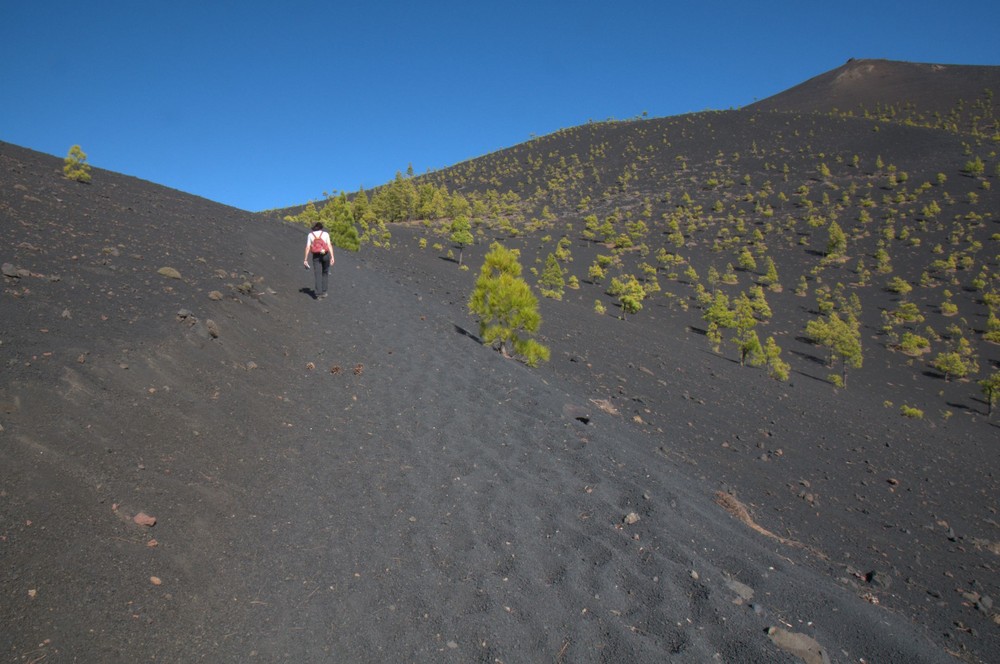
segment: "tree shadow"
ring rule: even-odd
[[[804,377],[804,378],[808,378],[818,382],[826,384],[834,387],[828,378],[816,376],[799,370],[794,370],[793,373],[797,374]]]
[[[717,353],[709,349],[698,349],[698,352],[708,355],[711,357],[715,358],[735,364],[739,365],[739,360],[734,358],[727,357],[721,353]]]
[[[795,350],[790,350],[789,352],[794,355],[810,362],[816,364],[827,367],[827,363],[826,359],[818,357],[814,355]]]
[[[480,344],[483,343],[482,339],[477,335],[456,324],[453,323],[453,326],[456,333],[460,334],[469,338],[475,341]]]

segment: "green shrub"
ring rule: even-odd
[[[915,356],[927,352],[930,348],[930,343],[926,338],[909,332],[904,332],[900,344],[900,349],[908,355]]]
[[[506,248],[498,242],[494,242],[486,256],[474,289],[468,303],[469,312],[478,316],[480,336],[484,343],[491,345],[506,356],[520,355],[529,366],[536,366],[539,361],[549,359],[550,353],[549,349],[524,334],[537,332],[542,321],[538,310],[538,301],[528,285],[521,277],[522,268],[519,261],[519,251]]]
[[[65,177],[69,179],[84,183],[91,183],[90,167],[86,162],[87,156],[82,150],[79,145],[73,145],[64,160],[64,165],[63,169]]]

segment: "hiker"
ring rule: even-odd
[[[310,253],[313,265],[315,287],[313,293],[315,299],[326,298],[327,296],[329,270],[334,261],[333,247],[329,234],[323,230],[322,222],[316,222],[308,236],[304,257],[304,265],[306,269],[310,269]]]

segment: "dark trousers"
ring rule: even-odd
[[[314,291],[314,296],[318,297],[323,294],[327,294],[329,273],[331,263],[329,253],[311,253],[315,284]]]

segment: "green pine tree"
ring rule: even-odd
[[[988,409],[988,417],[991,417],[994,404],[1000,399],[1000,371],[996,371],[988,377],[979,381],[979,384],[983,393],[986,398]]]
[[[841,228],[835,221],[831,221],[828,230],[827,257],[830,259],[837,259],[845,256],[847,248],[847,237]]]
[[[549,253],[546,260],[546,264],[539,279],[539,288],[542,295],[552,299],[561,300],[564,293],[565,281],[565,277],[564,272],[557,258],[554,253]]]
[[[468,303],[469,312],[479,318],[479,334],[484,343],[496,348],[506,357],[520,355],[529,366],[536,366],[539,361],[547,361],[551,355],[549,349],[527,335],[538,331],[541,324],[541,316],[538,310],[538,301],[530,287],[521,277],[522,267],[519,261],[519,251],[507,248],[495,241],[486,256],[478,278]]]
[[[469,220],[466,216],[462,215],[453,220],[450,226],[450,241],[459,248],[460,252],[459,257],[459,265],[462,265],[464,251],[464,247],[470,245],[474,242],[474,237],[471,232],[471,226]]]
[[[842,373],[839,381],[843,387],[847,387],[847,374],[849,368],[860,368],[863,363],[863,356],[860,329],[860,322],[853,311],[847,311],[841,312],[831,311],[825,319],[814,319],[807,322],[805,333],[813,342],[828,349],[830,353],[827,366],[832,366],[836,358],[842,362]]]
[[[64,165],[63,170],[66,178],[83,183],[91,183],[90,166],[86,163],[87,157],[79,145],[73,145],[64,160]]]
[[[788,379],[790,371],[790,365],[780,358],[781,349],[776,343],[773,337],[768,337],[765,343],[763,352],[765,359],[769,375],[773,378],[780,381],[784,381]]]
[[[745,293],[741,293],[736,299],[733,310],[733,328],[735,332],[733,340],[740,354],[740,364],[744,367],[748,362],[752,366],[758,366],[764,361],[763,350],[755,329],[757,321],[754,315],[753,304]]]
[[[616,277],[612,278],[608,293],[617,297],[622,308],[622,319],[626,320],[627,314],[634,314],[639,312],[643,307],[642,303],[647,294],[642,284],[635,276],[630,274],[625,276],[621,279]]]

